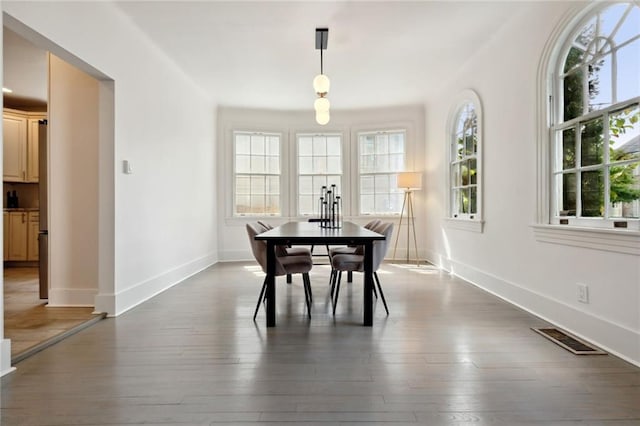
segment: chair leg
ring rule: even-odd
[[[339,271],[338,274],[336,286],[335,290],[335,294],[333,306],[333,314],[335,317],[335,312],[337,304],[339,290],[340,286],[342,271]]]
[[[338,271],[334,269],[332,269],[330,280],[331,292],[330,290],[331,297],[333,297],[335,289],[335,286],[337,281]]]
[[[378,287],[379,292],[383,302],[387,315],[389,315],[389,311],[387,305],[382,289],[380,283],[377,273],[378,272],[374,272],[373,274]]]
[[[374,284],[372,287],[373,293],[376,299],[378,298],[378,295],[376,290],[376,286]]]
[[[303,280],[305,292],[305,296],[308,313],[308,317],[311,318],[311,301],[312,303],[311,288],[309,274],[307,273],[303,273]]]
[[[292,282],[292,276],[291,274],[287,274],[286,277],[286,282],[287,284],[291,284]]]
[[[255,310],[253,318],[254,322],[255,321],[260,305],[263,300],[263,297],[267,298],[266,297],[266,290],[267,278],[265,277],[258,301]]]

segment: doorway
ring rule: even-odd
[[[42,213],[39,197],[32,196],[33,188],[49,180],[49,228],[57,230],[49,242],[49,282],[47,299],[41,299],[38,288],[41,259],[5,260],[3,274],[4,305],[0,306],[4,320],[4,336],[15,341],[12,345],[12,356],[40,341],[62,333],[93,317],[95,301],[100,289],[98,246],[101,227],[99,221],[101,173],[108,169],[100,166],[100,144],[107,143],[106,149],[113,149],[113,113],[112,83],[105,85],[71,64],[51,54],[58,51],[69,56],[66,52],[4,13],[4,27],[5,41],[27,44],[32,53],[44,55],[44,73],[30,61],[24,49],[13,52],[10,47],[3,46],[4,83],[14,93],[5,95],[5,106],[19,107],[27,114],[43,113],[50,120],[51,111],[49,101],[55,106],[55,131],[49,127],[50,144],[56,148],[49,152],[47,160],[51,168],[47,176],[27,182],[10,182],[23,187],[15,189],[21,206],[33,212]],[[46,95],[32,96],[23,84],[36,74],[35,69],[39,69],[41,78],[35,83]],[[16,71],[21,60],[25,63],[19,78],[12,80],[11,73]],[[4,246],[11,242],[5,222]],[[113,283],[102,281],[104,288],[113,293]],[[109,121],[106,132],[101,126],[105,117]],[[112,201],[101,206],[107,209],[113,206]],[[84,205],[75,203],[76,199],[87,201]],[[105,94],[106,87],[106,99],[99,99],[99,94]],[[77,193],[79,197],[69,196]],[[13,196],[13,187],[9,192]]]

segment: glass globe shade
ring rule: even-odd
[[[316,122],[321,125],[326,125],[330,120],[330,115],[328,110],[326,111],[316,112]]]
[[[326,75],[322,74],[318,74],[314,79],[313,82],[313,86],[316,93],[328,93],[330,88],[330,83],[329,79]]]
[[[315,99],[314,106],[316,113],[327,111],[328,112],[330,108],[330,101],[326,98],[322,97]]]

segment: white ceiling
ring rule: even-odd
[[[315,27],[329,27],[328,47],[324,54],[324,70],[331,80],[331,90],[328,96],[334,108],[356,108],[418,103],[441,85],[469,55],[473,54],[523,3],[511,2],[444,1],[402,2],[395,1],[377,2],[312,2],[304,1],[282,2],[220,2],[127,1],[116,3],[132,20],[146,34],[219,104],[252,107],[286,109],[310,109],[316,96],[312,88],[312,79],[320,71],[320,53],[315,48]]]
[[[315,27],[329,27],[328,49],[324,52],[324,71],[331,79],[331,90],[328,96],[334,110],[420,103],[456,73],[456,68],[481,47],[504,22],[522,6],[520,2],[436,1],[411,2],[297,1],[290,2],[148,1],[122,1],[115,4],[190,78],[219,105],[285,109],[311,109],[314,97],[311,81],[320,69],[320,51],[315,49]],[[13,89],[14,96],[46,100],[46,56],[42,51],[5,28],[4,45],[4,85]]]

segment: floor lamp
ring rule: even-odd
[[[413,191],[421,189],[422,179],[422,174],[419,172],[399,172],[397,180],[397,187],[404,189],[405,193],[396,238],[393,257],[395,260],[396,254],[397,246],[403,220],[406,213],[407,231],[407,263],[410,263],[409,247],[410,249],[410,232],[412,227],[415,252],[416,256],[416,263],[419,267],[419,260],[415,227],[415,217],[413,207],[413,199],[412,195]]]

